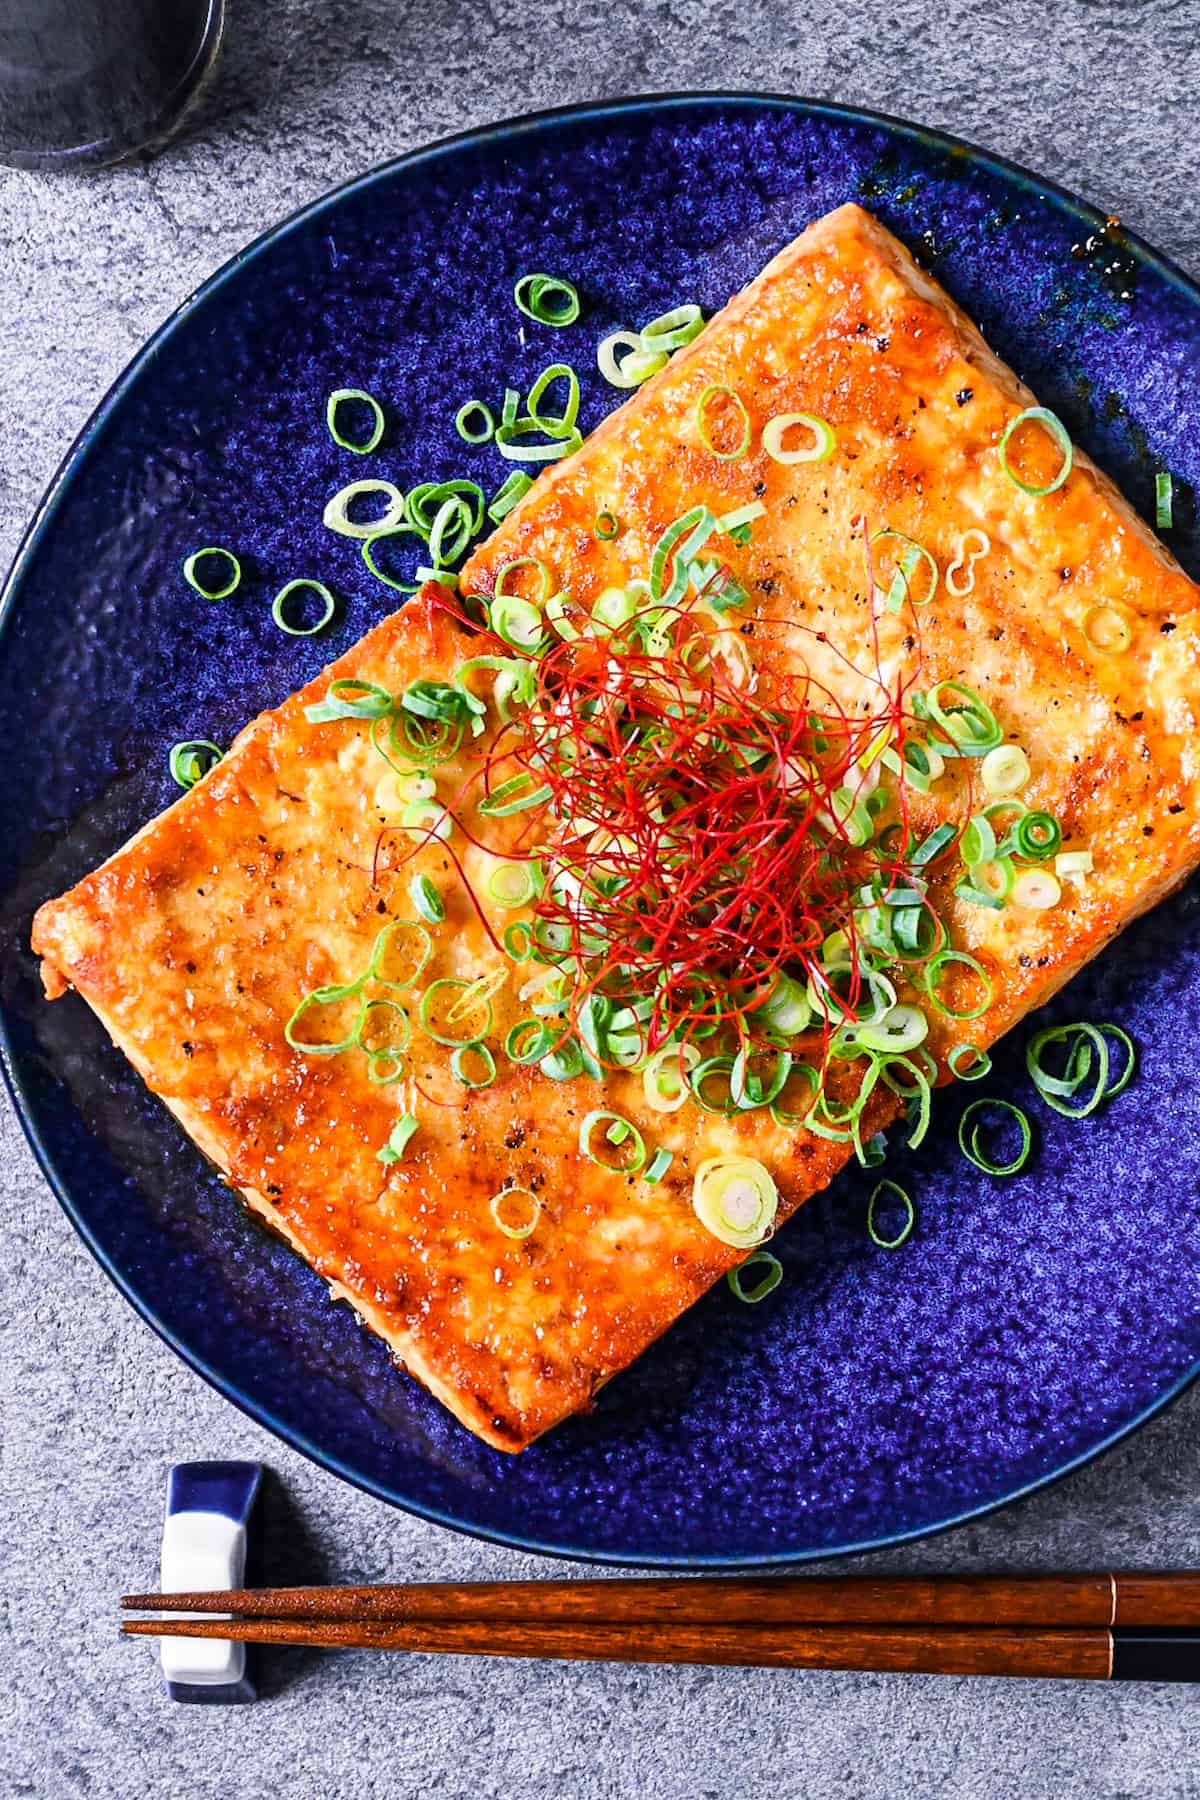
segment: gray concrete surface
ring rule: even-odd
[[[547,1566],[413,1521],[336,1483],[251,1425],[170,1355],[106,1284],[60,1215],[5,1108],[0,1125],[0,1795],[53,1799],[217,1794],[230,1800],[439,1795],[530,1800],[694,1800],[730,1796],[1155,1797],[1200,1794],[1200,1691],[706,1671],[526,1668],[399,1658],[292,1656],[272,1665],[270,1699],[244,1712],[170,1708],[160,1694],[149,1652],[115,1641],[113,1596],[152,1577],[166,1464],[205,1453],[263,1458],[278,1474],[288,1504],[273,1504],[273,1566],[293,1578],[377,1579],[540,1575]],[[102,391],[171,306],[280,214],[382,158],[474,123],[568,101],[674,87],[758,86],[863,103],[958,132],[1037,167],[1123,218],[1200,275],[1200,163],[1191,98],[1200,80],[1200,7],[1195,0],[913,0],[904,10],[782,0],[767,9],[721,0],[510,1],[230,0],[229,46],[215,91],[183,140],[157,162],[79,180],[0,172],[0,563],[6,563],[51,471]],[[870,1566],[940,1569],[1200,1564],[1200,1390],[1099,1465],[996,1518]]]

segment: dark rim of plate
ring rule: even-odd
[[[77,466],[114,418],[122,399],[169,341],[177,326],[264,250],[338,205],[348,196],[387,179],[397,170],[414,168],[460,151],[552,132],[560,125],[671,110],[753,106],[880,129],[926,148],[950,152],[1013,183],[1077,219],[1085,234],[1104,226],[1105,214],[1058,184],[1017,163],[950,134],[921,127],[880,112],[822,100],[762,92],[729,90],[654,94],[548,109],[457,133],[396,157],[337,187],[269,228],[225,263],[167,317],[108,390],[61,461],[23,537],[0,595],[0,648],[25,570],[51,526]],[[407,1497],[359,1473],[247,1395],[185,1345],[134,1290],[91,1233],[41,1133],[17,1069],[4,1010],[0,1006],[0,1069],[38,1166],[80,1237],[111,1281],[140,1316],[183,1361],[240,1410],[321,1467],[379,1499],[437,1525],[510,1548],[591,1563],[641,1567],[729,1569],[795,1565],[891,1547],[927,1538],[987,1515],[1050,1486],[1100,1457],[1163,1411],[1200,1377],[1200,1360],[1132,1418],[1057,1469],[938,1522],[859,1541],[760,1555],[624,1554],[535,1539],[474,1525]],[[1138,235],[1122,228],[1122,244],[1139,263],[1153,270],[1200,309],[1200,285]]]

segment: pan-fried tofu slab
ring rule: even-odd
[[[515,1451],[581,1407],[746,1251],[716,1236],[692,1203],[698,1172],[711,1157],[752,1158],[778,1190],[778,1221],[829,1181],[861,1141],[896,1118],[903,1101],[879,1080],[850,1133],[799,1128],[770,1106],[658,1109],[636,1068],[557,1079],[504,1053],[511,1028],[530,1015],[529,965],[505,953],[504,927],[528,915],[496,901],[490,879],[529,837],[527,814],[480,813],[479,767],[505,733],[494,699],[433,777],[456,826],[446,842],[420,827],[422,796],[382,755],[369,717],[309,718],[348,679],[397,696],[417,682],[453,685],[481,642],[457,620],[452,597],[431,587],[371,633],[319,680],[249,726],[216,769],[92,876],[38,913],[33,936],[51,995],[73,986],[215,1165],[468,1427],[494,1446]],[[903,696],[914,734],[934,750],[919,781],[904,757],[876,821],[899,807],[910,846],[994,803],[981,755],[953,756],[961,683],[981,699],[1010,747],[1014,802],[970,868],[955,841],[906,875],[961,955],[941,967],[931,1000],[916,963],[889,968],[900,1006],[922,1011],[930,1079],[960,1043],[986,1048],[1200,861],[1197,590],[1078,450],[1063,481],[1063,445],[1036,418],[1004,433],[1033,400],[951,302],[867,213],[846,206],[811,228],[532,491],[464,569],[460,593],[492,596],[505,564],[533,557],[581,611],[650,569],[658,540],[688,510],[763,509],[710,542],[724,573],[694,603],[742,646],[736,683],[777,703],[805,673],[844,720],[873,727],[883,696]],[[580,1126],[595,1108],[618,1113],[669,1166],[654,1181],[581,1155]],[[839,786],[864,803],[888,759],[857,743]],[[1056,821],[1062,845],[1004,849],[1021,807]],[[814,443],[823,458],[783,462],[762,446],[768,422],[799,413],[821,424],[780,427],[776,451]],[[435,888],[446,919],[422,925],[411,884],[419,873]],[[489,1055],[451,1050],[472,1007]],[[702,599],[731,577],[739,598],[717,614]],[[949,736],[921,710],[917,695],[941,696]],[[829,1079],[842,1099],[861,1077],[847,1061]],[[438,989],[432,982],[486,978],[488,990]],[[618,523],[614,538],[596,536],[602,510]],[[601,1161],[630,1162],[619,1142]]]

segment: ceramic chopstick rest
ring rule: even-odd
[[[248,1462],[203,1461],[173,1465],[169,1475],[161,1557],[161,1592],[213,1591],[244,1586],[249,1531],[262,1476],[261,1464]],[[167,1693],[175,1701],[197,1704],[235,1704],[255,1700],[257,1691],[247,1669],[246,1645],[217,1639],[163,1638],[159,1651]]]

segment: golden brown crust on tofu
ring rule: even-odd
[[[288,1049],[282,1032],[300,997],[315,986],[345,981],[363,968],[382,924],[414,915],[407,890],[414,866],[371,879],[378,837],[389,816],[385,767],[358,721],[311,726],[303,713],[335,677],[354,675],[397,691],[416,678],[452,675],[465,642],[451,619],[426,595],[385,621],[324,676],[246,729],[217,768],[90,878],[37,914],[33,942],[47,969],[83,993],[134,1065],[220,1170],[388,1342],[401,1361],[471,1429],[498,1448],[517,1450],[589,1399],[739,1258],[700,1227],[690,1205],[690,1170],[702,1157],[739,1144],[793,1172],[783,1182],[792,1205],[829,1181],[845,1159],[845,1149],[805,1136],[795,1149],[767,1122],[650,1113],[638,1077],[556,1084],[499,1056],[495,1086],[467,1092],[448,1073],[448,1052],[415,1031],[407,1081],[374,1087],[360,1053],[316,1058]],[[578,1155],[579,1120],[597,1103],[621,1110],[652,1140],[676,1151],[675,1165],[657,1187],[604,1172]],[[443,850],[422,850],[418,864],[441,888],[448,914],[425,978],[480,975],[500,965]],[[534,1235],[519,1243],[502,1235],[488,1201],[509,1182],[536,1190],[544,1208]],[[400,1112],[412,1109],[422,1121],[403,1162],[384,1169],[376,1158]],[[528,1009],[518,1002],[519,972],[494,1002],[499,1036]],[[492,859],[473,851],[464,860],[479,894]],[[466,764],[439,770],[440,791],[454,793]]]
[[[448,676],[469,650],[429,591],[369,634],[321,679],[246,729],[222,764],[105,865],[37,915],[34,934],[50,993],[73,985],[204,1151],[467,1427],[495,1446],[515,1451],[579,1408],[739,1258],[700,1227],[689,1201],[696,1162],[730,1148],[759,1158],[776,1172],[783,1218],[841,1168],[845,1147],[777,1128],[765,1114],[649,1113],[638,1076],[553,1083],[500,1057],[494,1087],[465,1092],[449,1073],[445,1052],[416,1033],[403,1082],[373,1087],[360,1053],[314,1058],[288,1049],[282,1029],[303,993],[356,975],[386,919],[412,916],[408,880],[375,851],[395,806],[366,727],[353,720],[312,727],[303,712],[335,676],[355,675],[396,691],[417,677]],[[992,542],[966,599],[940,589],[914,629],[911,614],[880,618],[879,661],[924,686],[949,677],[977,687],[1034,764],[1026,801],[1060,817],[1068,846],[1092,849],[1096,873],[1049,913],[964,907],[943,883],[936,895],[955,939],[994,974],[994,1000],[983,1019],[934,1029],[939,1058],[958,1040],[987,1044],[1043,1000],[1131,919],[1185,877],[1200,858],[1197,590],[1080,454],[1065,486],[1040,500],[1024,496],[1004,477],[995,448],[1006,425],[1031,398],[903,248],[857,207],[844,207],[809,230],[568,460],[546,475],[467,567],[462,588],[489,591],[502,563],[535,554],[582,603],[644,568],[664,527],[698,501],[721,513],[760,497],[768,509],[736,562],[756,661],[785,669],[801,659],[852,707],[874,667],[860,520],[918,537],[945,570],[965,529],[981,528]],[[675,1159],[659,1186],[603,1172],[578,1155],[578,1120],[597,1104],[619,1110]],[[431,847],[418,860],[443,891],[449,920],[425,977],[483,974],[501,965],[443,849]],[[711,381],[737,388],[755,426],[751,451],[741,462],[717,462],[695,434],[694,403]],[[800,410],[829,419],[839,444],[827,463],[781,466],[758,448],[771,416]],[[506,1239],[489,1214],[489,1197],[512,1181],[540,1194],[542,1217],[529,1239]],[[1101,600],[1123,607],[1134,634],[1126,655],[1106,658],[1088,646],[1081,620]],[[376,1155],[401,1111],[421,1117],[404,1161],[384,1168]],[[919,807],[918,824],[963,811],[961,774]],[[521,1013],[518,972],[496,998],[496,1037]],[[592,528],[602,506],[621,518],[620,538],[600,543]],[[467,849],[466,870],[481,893],[490,861]],[[896,1104],[873,1100],[866,1131],[888,1123]],[[448,795],[468,774],[465,758],[438,775]]]
[[[689,506],[705,502],[718,515],[760,498],[767,508],[733,567],[750,594],[754,660],[800,658],[846,701],[860,690],[845,663],[875,670],[860,521],[902,532],[926,545],[944,573],[965,530],[983,530],[992,549],[974,565],[974,591],[956,600],[943,581],[929,606],[879,618],[878,664],[921,689],[950,678],[977,688],[1030,758],[1034,777],[1020,798],[1059,817],[1066,848],[1091,848],[1097,872],[1051,911],[987,910],[954,899],[952,874],[934,891],[955,943],[975,954],[994,975],[994,999],[985,1019],[936,1028],[934,1048],[992,1040],[1045,1000],[1125,925],[1183,881],[1200,858],[1200,593],[1113,486],[1078,449],[1066,485],[1041,499],[1024,496],[1004,474],[996,448],[1007,424],[1035,398],[987,348],[975,327],[893,237],[860,207],[847,204],[808,229],[656,376],[599,426],[579,454],[544,476],[464,570],[463,590],[490,591],[498,567],[519,554],[542,557],[585,606],[628,569],[644,568],[659,534]],[[735,387],[751,415],[752,449],[741,462],[719,462],[704,449],[693,420],[696,399],[714,381]],[[760,450],[762,427],[774,414],[814,413],[836,428],[838,447],[828,462],[782,466]],[[1116,657],[1092,649],[1080,628],[1091,607],[1118,605],[1133,630],[1129,651]],[[919,827],[964,814],[963,783],[946,782],[913,814]],[[618,540],[596,541],[593,517],[603,505],[623,521]]]

